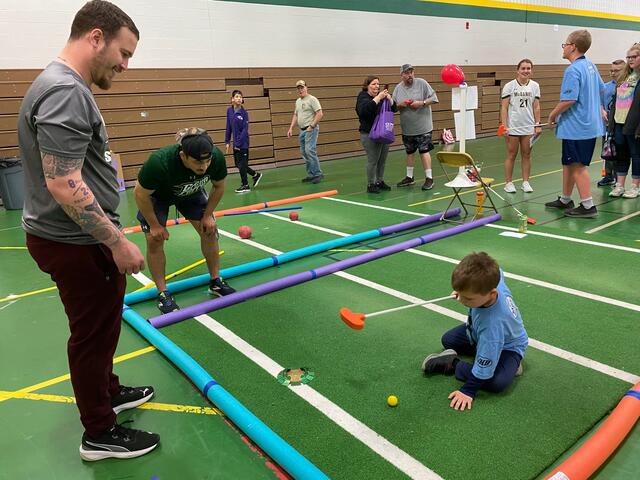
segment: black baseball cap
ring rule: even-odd
[[[211,159],[214,145],[213,141],[205,131],[202,131],[195,134],[185,135],[180,141],[182,150],[187,156],[200,161],[205,161]]]

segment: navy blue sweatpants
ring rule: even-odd
[[[519,354],[513,351],[502,350],[499,360],[494,372],[494,376],[483,384],[480,389],[495,393],[501,392],[507,388],[512,382],[522,358]],[[460,325],[446,332],[442,338],[442,345],[447,349],[453,349],[460,355],[471,356],[475,357],[476,353],[476,347],[470,343],[466,333],[466,325]],[[456,365],[455,375],[458,380],[465,382],[470,377],[473,365],[461,360]]]

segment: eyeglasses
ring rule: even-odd
[[[562,48],[566,48],[564,47],[571,45],[576,45],[573,43],[563,43],[561,44]]]
[[[631,56],[626,56],[626,60],[628,61],[630,60],[634,60],[640,56],[640,55],[629,55]]]

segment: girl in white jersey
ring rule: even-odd
[[[507,127],[509,133],[506,137],[507,155],[505,162],[505,183],[504,190],[509,193],[515,193],[516,189],[512,181],[515,159],[520,149],[522,169],[522,190],[527,193],[534,191],[529,182],[531,166],[531,148],[530,141],[532,135],[541,133],[541,128],[532,126],[540,123],[540,88],[538,83],[530,79],[533,65],[532,60],[524,59],[517,64],[517,77],[504,86],[501,96],[501,108],[500,115],[501,123]]]

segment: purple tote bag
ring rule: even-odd
[[[389,100],[385,98],[382,102],[381,106],[377,114],[369,134],[369,138],[374,142],[381,143],[390,144],[394,142],[394,114],[390,108]]]

